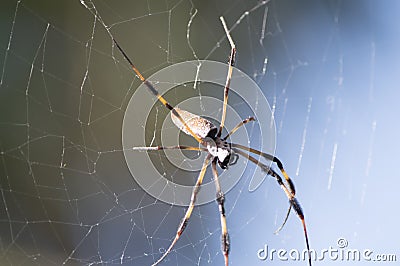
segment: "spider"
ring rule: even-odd
[[[311,257],[308,236],[303,211],[298,201],[295,197],[295,189],[294,184],[284,169],[280,160],[276,157],[270,154],[248,147],[238,144],[228,142],[227,139],[242,126],[251,121],[255,121],[255,117],[250,117],[240,122],[224,137],[221,136],[225,121],[227,108],[228,96],[234,63],[235,61],[236,47],[225,21],[221,15],[220,19],[226,35],[231,47],[229,59],[229,66],[224,89],[224,94],[222,116],[219,128],[214,125],[208,120],[199,116],[173,106],[160,94],[150,81],[145,78],[135,66],[116,40],[112,38],[114,43],[122,55],[129,64],[136,75],[149,90],[164,106],[170,110],[173,123],[183,132],[193,137],[200,145],[199,147],[183,146],[170,146],[134,147],[133,150],[148,151],[153,151],[170,149],[189,150],[206,152],[207,154],[193,189],[189,205],[183,218],[180,223],[175,236],[169,247],[153,265],[159,264],[170,252],[184,231],[188,223],[195,205],[197,195],[209,164],[211,162],[212,173],[216,189],[216,201],[219,208],[222,237],[222,252],[224,256],[225,266],[229,264],[230,241],[229,237],[224,205],[225,199],[225,195],[221,190],[217,168],[217,163],[222,170],[226,170],[229,166],[235,164],[239,156],[242,156],[258,166],[269,175],[275,178],[279,185],[286,195],[289,200],[290,205],[284,222],[278,230],[279,231],[285,224],[292,207],[302,223],[308,255],[309,265],[311,266]],[[267,160],[275,163],[284,177],[285,183],[277,172],[248,153],[252,153],[260,156]]]

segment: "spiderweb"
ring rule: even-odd
[[[381,253],[394,253],[394,242],[400,237],[395,222],[397,217],[392,197],[397,195],[398,177],[395,170],[399,129],[397,125],[398,103],[398,28],[399,2],[356,1],[197,1],[80,1],[5,1],[1,2],[0,67],[0,265],[81,265],[104,264],[150,265],[160,257],[173,239],[185,208],[168,204],[150,196],[136,183],[126,165],[121,139],[123,119],[128,102],[140,84],[113,45],[109,33],[118,40],[143,74],[148,76],[165,67],[182,61],[203,59],[228,62],[229,47],[219,20],[222,14],[226,19],[238,49],[236,66],[256,81],[269,101],[275,118],[277,134],[277,155],[284,163],[297,188],[297,195],[305,211],[312,249],[319,250],[335,246],[338,237],[345,237],[352,248],[368,248]],[[276,259],[272,262],[260,260],[256,252],[266,244],[269,248],[304,249],[304,238],[300,223],[293,213],[279,235],[273,234],[283,220],[289,203],[273,179],[269,178],[253,193],[248,192],[250,177],[255,168],[241,160],[229,170],[245,169],[244,176],[226,196],[227,220],[232,243],[230,259],[232,265],[257,265],[287,263]],[[196,208],[186,230],[162,265],[223,265],[220,244],[221,231],[217,205],[213,202]],[[160,104],[155,104],[145,125],[137,124],[137,135],[145,131],[147,145],[160,145],[161,127],[169,112]],[[192,95],[200,98],[199,105],[204,109],[202,97],[222,98],[222,89],[200,84],[195,88],[191,85],[170,92],[164,96],[175,105]],[[174,181],[193,184],[198,172],[182,171],[168,163],[166,153],[150,153],[150,157],[160,173]],[[244,118],[252,114],[250,108],[233,93],[229,102]],[[261,138],[257,124],[246,126],[252,141],[243,144],[257,148]],[[325,259],[318,264],[329,265],[336,261]],[[184,153],[188,158],[200,155],[196,153]],[[182,141],[192,141],[181,134]]]

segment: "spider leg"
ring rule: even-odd
[[[205,173],[209,163],[212,156],[209,154],[205,159],[201,170],[198,177],[192,193],[190,203],[182,220],[177,230],[176,236],[168,248],[164,253],[152,266],[154,266],[160,263],[170,252],[174,246],[175,244],[179,239],[186,227],[190,218],[195,205],[197,195],[200,189],[201,184],[202,184]]]
[[[285,178],[289,186],[291,192],[294,197],[296,192],[295,187],[292,181],[284,169],[283,166],[282,162],[276,157],[270,154],[265,153],[252,148],[247,147],[239,144],[231,144],[233,148],[234,147],[240,148],[251,152],[259,155],[263,157],[268,160],[275,162]],[[292,206],[293,205],[290,205],[287,212],[286,216],[282,224],[275,232],[275,234],[282,230],[286,223],[288,219]]]
[[[235,62],[236,47],[230,34],[225,21],[223,17],[221,15],[220,19],[223,26],[228,39],[231,47],[231,50],[229,60],[229,66],[226,81],[224,90],[224,94],[223,111],[219,130],[217,134],[218,138],[219,137],[221,136],[225,121],[228,98],[229,89],[232,76],[234,62]]]
[[[286,223],[289,217],[290,212],[292,207],[292,205],[289,205],[289,207],[284,220],[282,224],[274,233],[275,234],[277,234],[282,230]]]
[[[167,100],[163,97],[160,94],[150,81],[145,78],[144,77],[132,62],[125,52],[124,51],[120,46],[117,41],[113,38],[113,41],[118,49],[121,53],[127,62],[128,62],[132,69],[142,82],[142,83],[146,85],[150,92],[157,97],[158,100],[176,116],[193,138],[195,138],[199,143],[203,143],[203,140],[195,134],[191,128],[186,123],[181,116],[171,104],[167,102]]]
[[[250,117],[246,119],[245,119],[235,126],[222,140],[225,140],[235,132],[242,126],[251,121],[255,121],[255,118],[254,117]]]
[[[214,158],[212,162],[212,170],[214,178],[216,190],[216,200],[218,204],[219,208],[221,225],[222,237],[221,236],[222,244],[222,250],[224,255],[225,265],[226,266],[228,266],[229,262],[230,241],[226,222],[225,209],[224,204],[225,198],[224,194],[221,190],[216,163],[218,158]]]
[[[234,147],[238,148],[254,153],[263,157],[268,160],[273,162],[277,164],[277,165],[284,177],[289,186],[290,190],[292,195],[295,196],[295,188],[294,184],[286,172],[281,161],[276,157],[270,154],[262,152],[258,150],[248,147],[238,144],[231,143],[231,146]]]
[[[207,149],[205,148],[200,147],[182,146],[153,146],[151,147],[132,147],[131,150],[144,151],[154,151],[172,149],[184,150],[203,151],[207,151]]]
[[[275,177],[278,183],[281,188],[285,193],[289,200],[290,206],[292,206],[300,220],[301,220],[305,237],[306,245],[308,253],[309,263],[310,266],[312,265],[311,260],[311,254],[309,246],[309,242],[308,237],[304,214],[300,205],[300,204],[293,194],[286,186],[283,182],[281,177],[272,169],[271,168],[250,155],[238,149],[234,149],[234,151],[238,153],[240,155],[246,158],[258,166],[265,172],[269,175]]]

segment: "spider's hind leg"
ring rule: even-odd
[[[221,189],[219,181],[218,173],[216,165],[217,159],[216,157],[212,162],[212,170],[214,178],[216,190],[216,200],[218,204],[219,208],[221,225],[221,231],[222,251],[224,255],[225,265],[226,266],[228,266],[229,262],[230,241],[226,221],[225,209],[224,205],[225,201],[225,196]]]

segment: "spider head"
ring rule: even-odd
[[[223,169],[227,169],[229,165],[230,166],[236,164],[238,160],[239,156],[231,150],[230,149],[230,153],[225,157],[223,161],[221,161],[218,157],[218,163],[222,170]]]
[[[219,155],[218,159],[218,163],[221,169],[227,169],[228,167],[231,155],[229,154],[226,155],[228,156],[222,157],[223,159],[222,161]]]
[[[222,139],[217,137],[218,138],[211,139],[213,138],[208,138],[206,144],[209,153],[213,156],[217,158],[218,163],[221,168],[221,169],[225,169],[229,168],[227,167],[236,163],[239,156],[232,151],[229,143]]]

